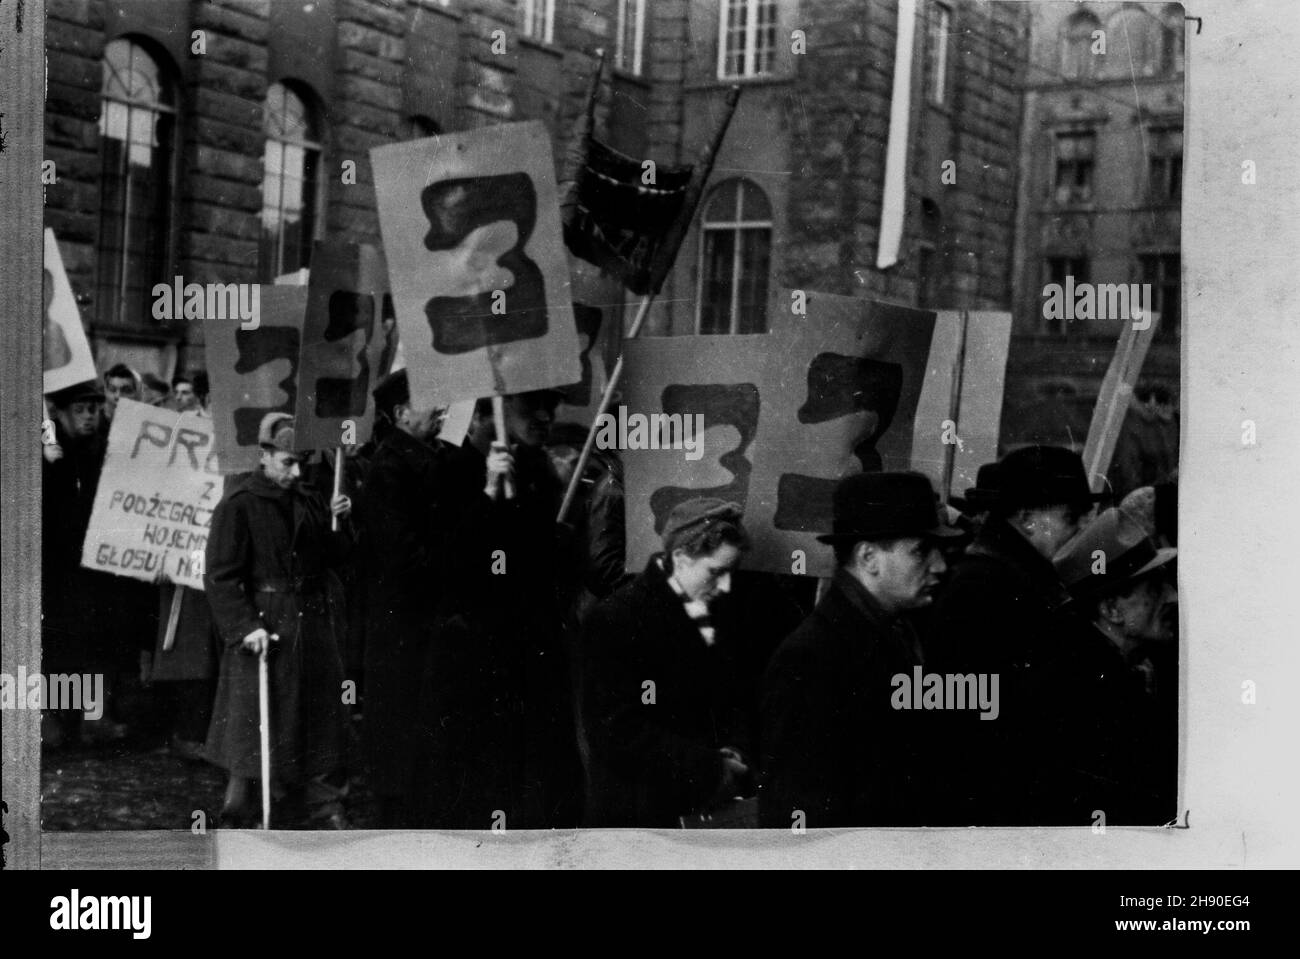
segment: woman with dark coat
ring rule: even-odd
[[[717,619],[715,599],[730,590],[730,576],[749,541],[740,523],[739,505],[701,497],[679,505],[669,514],[663,533],[664,552],[653,557],[642,574],[597,605],[584,626],[582,697],[583,725],[590,745],[586,821],[590,826],[676,828],[681,818],[708,811],[748,791],[751,745],[736,646],[741,639],[728,618]]]

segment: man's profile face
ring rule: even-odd
[[[1066,505],[1053,505],[1021,511],[1021,530],[1034,548],[1044,557],[1050,560],[1054,556],[1081,531],[1081,517],[1075,509]]]
[[[100,403],[93,400],[78,400],[58,410],[65,431],[73,438],[81,438],[93,435],[96,431],[98,424]]]
[[[283,489],[289,489],[295,486],[299,480],[301,474],[300,457],[296,454],[290,452],[263,450],[261,460],[261,464],[266,477],[276,485]]]
[[[197,397],[194,391],[192,384],[185,382],[181,382],[176,384],[173,390],[178,411],[189,411],[194,409],[197,405]]]
[[[888,544],[876,544],[876,572],[874,583],[877,597],[883,606],[892,611],[917,609],[931,604],[947,566],[935,540],[918,537],[905,537]]]
[[[1128,592],[1114,598],[1111,604],[1120,630],[1126,638],[1138,642],[1157,642],[1172,639],[1167,611],[1170,604],[1176,601],[1176,591],[1166,575],[1157,574],[1145,577],[1133,586]]]
[[[408,405],[402,405],[395,410],[397,422],[414,438],[426,443],[431,443],[437,436],[440,430],[445,412],[445,407],[429,406],[421,409]]]

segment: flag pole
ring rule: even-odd
[[[344,453],[344,449],[341,445],[336,448],[336,457],[334,466],[333,487],[333,498],[337,498],[342,491]],[[337,532],[339,527],[338,516],[333,513],[331,508],[331,530]]]
[[[503,397],[499,394],[492,396],[492,404],[495,428],[496,442],[503,446],[508,446],[507,434],[505,426]],[[494,482],[494,499],[498,496],[501,490],[501,484],[499,480],[504,479],[504,493],[506,499],[513,499],[515,495],[514,484],[510,477],[497,477],[498,482]]]
[[[174,593],[170,604],[168,620],[162,646],[164,652],[170,651],[174,645],[182,604],[185,587],[177,582],[174,588]]]
[[[669,273],[700,200],[720,147],[735,111],[741,90],[738,85],[733,85],[727,92],[723,114],[712,139],[702,151],[678,216],[665,232],[662,246],[652,258],[647,292],[643,294],[635,318],[624,339],[633,339],[638,335],[648,315],[649,309]],[[571,507],[594,446],[597,420],[606,412],[619,385],[624,368],[624,356],[621,352],[607,383],[597,413],[571,477],[557,516],[557,523],[563,523]],[[588,111],[583,136],[589,136],[594,94],[588,99]],[[593,92],[599,81],[599,70],[603,68],[604,56],[602,51],[596,80],[593,84]]]
[[[965,309],[958,312],[958,335],[956,355],[952,372],[949,411],[949,418],[955,429],[960,417],[960,404],[963,387],[964,367],[967,344],[968,313]],[[943,469],[939,493],[941,504],[946,506],[950,499],[955,463],[957,443],[944,443]],[[954,439],[960,434],[955,432]]]

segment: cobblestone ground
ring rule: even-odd
[[[42,828],[51,831],[136,830],[191,829],[195,810],[202,810],[210,827],[221,807],[225,784],[225,772],[205,762],[172,755],[165,746],[127,743],[121,744],[81,745],[45,750],[41,760]],[[354,828],[368,828],[373,818],[363,781],[355,780],[349,786],[348,815]]]

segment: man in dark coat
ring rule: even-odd
[[[52,441],[43,445],[42,488],[42,666],[46,673],[113,673],[118,663],[104,636],[102,615],[116,577],[81,567],[81,555],[105,454],[105,442],[99,431],[100,409],[105,397],[97,381],[89,381],[68,387],[48,396],[54,413]],[[80,737],[82,712],[48,712],[43,732],[50,746]],[[107,713],[96,726],[113,726]]]
[[[1002,700],[998,721],[984,722],[969,714],[955,713],[943,718],[947,729],[939,738],[948,748],[935,757],[950,778],[943,791],[951,802],[947,818],[934,824],[965,825],[1024,825],[1030,823],[1029,794],[1036,758],[1025,746],[1031,723],[1024,696],[1030,672],[1066,626],[1060,615],[1068,596],[1050,558],[1080,531],[1099,496],[1090,492],[1080,455],[1059,447],[1031,446],[1007,454],[993,472],[988,517],[937,599],[929,617],[930,634],[926,640],[926,656],[941,673],[998,676]]]
[[[301,456],[294,450],[293,419],[285,413],[268,413],[258,430],[263,458],[258,471],[230,479],[212,519],[203,581],[216,627],[225,647],[205,753],[208,760],[230,772],[222,822],[246,820],[249,815],[249,783],[260,775],[258,653],[269,647],[270,675],[271,783],[273,795],[306,803],[312,823],[328,828],[346,828],[339,789],[329,780],[344,768],[348,730],[340,652],[342,630],[327,599],[326,570],[343,562],[350,536],[344,523],[338,533],[330,533],[330,515],[346,518],[352,508],[347,496],[337,496],[329,506],[299,486]]]
[[[540,828],[576,826],[581,802],[581,771],[577,750],[569,672],[560,631],[556,520],[561,490],[544,445],[558,396],[541,391],[505,397],[505,425],[510,444],[494,443],[491,400],[479,402],[465,443],[449,455],[439,483],[438,501],[449,540],[443,556],[442,597],[438,628],[428,658],[428,723],[433,735],[433,785],[430,794],[432,824],[442,828]]]
[[[916,473],[865,473],[847,477],[837,486],[833,500],[833,531],[818,538],[835,547],[837,569],[825,594],[812,613],[776,650],[764,679],[760,821],[766,827],[902,826],[925,823],[928,780],[922,770],[927,715],[894,708],[895,676],[912,677],[914,668],[924,666],[920,641],[904,613],[929,605],[946,568],[939,546],[941,540],[963,534],[939,521],[936,498],[928,479]]]
[[[1032,687],[1036,747],[1045,769],[1034,785],[1034,822],[1063,825],[1090,825],[1099,810],[1110,825],[1156,825],[1172,821],[1176,813],[1177,720],[1160,708],[1148,660],[1150,646],[1177,642],[1168,632],[1167,606],[1177,598],[1170,574],[1177,550],[1157,547],[1138,522],[1119,509],[1108,509],[1056,556],[1054,564],[1072,594],[1068,609],[1076,628],[1060,634]]]
[[[677,828],[681,818],[709,811],[746,791],[754,737],[748,727],[736,646],[743,641],[730,619],[716,617],[714,600],[729,592],[731,575],[749,541],[740,524],[741,507],[713,498],[695,498],[679,505],[668,515],[663,532],[664,552],[654,555],[641,575],[596,606],[586,622],[583,637],[583,725],[591,748],[585,824],[604,827]]]
[[[361,512],[362,575],[366,581],[364,735],[371,790],[378,803],[380,825],[387,828],[421,827],[419,811],[431,760],[429,734],[424,725],[422,673],[431,643],[441,590],[441,563],[444,546],[437,510],[439,462],[445,458],[444,445],[436,439],[441,411],[431,406],[422,409],[412,406],[406,370],[388,375],[374,391],[377,413],[395,425],[372,455]]]

